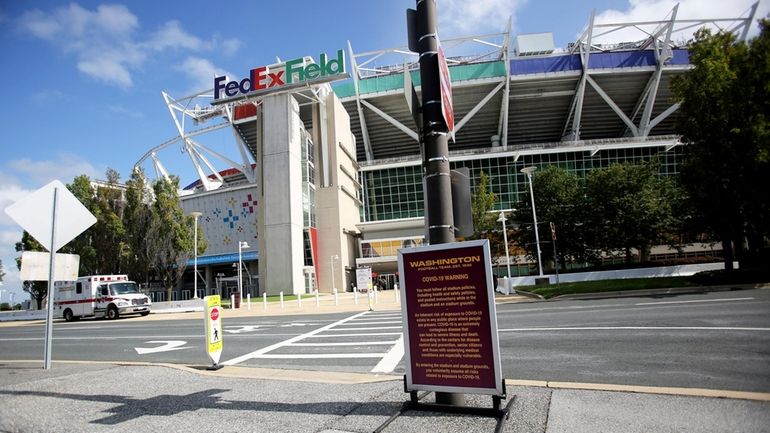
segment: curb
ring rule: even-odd
[[[621,291],[595,292],[591,293],[558,295],[548,300],[579,300],[602,299],[629,297],[660,295],[699,294],[703,293],[727,291],[770,288],[769,284],[743,284],[742,285],[700,286],[653,289],[648,289]]]
[[[520,294],[524,296],[538,300],[546,300],[546,298],[541,295],[534,293],[528,292],[523,290],[515,289],[516,290],[516,294]]]
[[[345,385],[368,384],[403,380],[401,375],[311,371],[229,366],[225,366],[219,370],[208,371],[203,365],[186,365],[166,363],[101,361],[63,361],[54,361],[54,364],[86,364],[127,366],[163,367],[209,377],[214,377],[285,381]],[[766,402],[770,402],[770,393],[696,388],[664,387],[595,383],[568,382],[516,379],[505,379],[506,386],[517,386],[547,388],[551,389],[633,393],[642,394],[710,398],[733,399]],[[21,360],[6,360],[5,363],[39,364],[41,361]]]
[[[402,375],[326,371],[298,370],[253,367],[245,367],[224,365],[220,370],[207,370],[208,366],[204,365],[190,365],[167,363],[159,363],[135,361],[88,361],[66,360],[54,360],[53,364],[75,364],[125,366],[144,367],[159,367],[168,368],[203,376],[213,377],[300,382],[344,385],[367,384],[402,380]],[[41,360],[3,360],[2,363],[33,364],[39,365]]]
[[[545,381],[506,379],[505,381],[507,386],[524,386],[557,389],[565,389],[595,391],[621,392],[645,394],[713,398],[720,398],[770,402],[770,393],[726,390],[695,388],[664,387],[626,385],[613,384]]]

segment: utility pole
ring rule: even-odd
[[[439,64],[439,42],[436,27],[437,16],[435,0],[417,0],[413,32],[410,36],[409,44],[412,49],[416,48],[419,56],[422,98],[422,113],[421,142],[423,149],[424,196],[426,213],[425,217],[429,244],[451,243],[455,240],[448,144],[448,126],[442,111],[442,94]],[[465,395],[458,393],[436,392],[436,403],[459,406],[465,405]]]
[[[423,168],[425,184],[426,216],[429,244],[455,242],[451,187],[451,178],[448,154],[448,133],[446,124],[443,118],[438,56],[439,44],[436,28],[437,13],[435,0],[417,0],[418,41],[422,97],[422,141],[424,146],[423,159]]]

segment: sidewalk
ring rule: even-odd
[[[401,378],[396,376],[315,372],[297,372],[231,367],[211,372],[176,366],[54,362],[52,370],[42,371],[38,363],[5,362],[0,367],[0,432],[139,432],[160,431],[183,432],[373,432],[399,410],[408,397],[403,391]],[[508,403],[512,398],[511,415],[500,431],[520,433],[683,432],[770,432],[770,394],[755,394],[752,399],[698,397],[619,391],[568,389],[569,384],[543,384],[508,381]],[[494,419],[467,415],[406,411],[385,428],[383,432],[493,432],[497,424]],[[491,405],[490,397],[467,395],[467,404],[482,407]],[[281,380],[276,371],[290,380]]]

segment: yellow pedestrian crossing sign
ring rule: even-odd
[[[207,353],[216,368],[218,365],[223,346],[222,321],[220,296],[218,295],[204,297],[205,313],[206,341]]]

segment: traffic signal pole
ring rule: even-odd
[[[438,54],[439,44],[436,28],[436,0],[417,0],[416,5],[416,44],[418,48],[422,98],[422,117],[421,140],[423,147],[424,199],[427,203],[425,216],[428,234],[428,241],[430,245],[455,242],[448,144],[448,133],[446,124],[443,118]],[[465,394],[436,392],[436,403],[459,406],[465,405]]]
[[[455,241],[451,190],[451,178],[448,154],[448,134],[443,117],[439,72],[438,55],[439,44],[436,29],[436,0],[417,0],[418,40],[422,98],[422,141],[424,146],[423,159],[423,168],[425,183],[425,195],[427,213],[426,218],[429,240],[429,244],[441,244]]]

